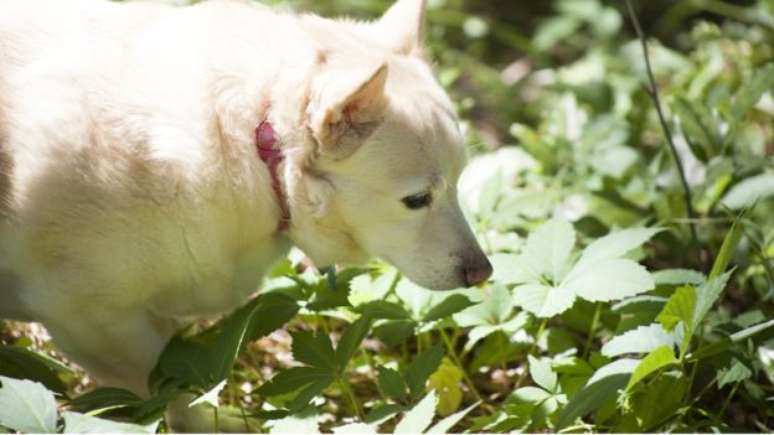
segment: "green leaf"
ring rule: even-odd
[[[566,221],[559,219],[552,219],[531,233],[528,238],[522,255],[522,259],[528,271],[536,277],[547,276],[556,282],[561,280],[566,268],[569,256],[575,244],[575,232],[573,226]]]
[[[63,415],[65,423],[65,428],[64,433],[156,433],[158,422],[146,426],[117,422],[86,415],[75,412],[70,412],[64,411]]]
[[[373,423],[381,421],[390,417],[398,413],[407,410],[403,405],[393,404],[387,404],[385,405],[377,406],[365,416],[364,421],[367,423]]]
[[[57,409],[54,394],[39,383],[26,380],[21,380],[0,376],[0,425],[22,433],[56,433]]]
[[[335,379],[332,375],[320,379],[304,387],[297,395],[287,406],[291,414],[296,414],[308,406],[312,399],[322,393]]]
[[[726,235],[716,258],[709,276],[710,279],[717,277],[725,271],[740,240],[743,230],[739,219],[736,219],[728,233]]]
[[[228,376],[237,356],[246,343],[277,329],[295,315],[298,310],[298,305],[292,298],[278,293],[266,293],[258,296],[214,326],[195,336],[188,337],[181,335],[173,337],[162,352],[157,366],[154,370],[150,384],[154,387],[164,383],[164,379],[178,380],[205,390],[210,389]]]
[[[437,414],[443,417],[447,416],[458,410],[463,398],[460,384],[463,378],[463,372],[453,363],[448,358],[444,358],[440,367],[430,376],[428,386],[430,390],[434,390],[438,396]]]
[[[437,399],[435,393],[431,392],[424,397],[416,406],[406,413],[402,419],[395,428],[393,434],[416,434],[423,433],[431,424],[435,414]]]
[[[525,264],[524,257],[513,254],[497,253],[488,258],[493,267],[492,281],[501,284],[520,284],[529,282],[535,279],[534,274],[530,272]]]
[[[672,331],[681,320],[687,329],[693,325],[693,319],[697,296],[695,287],[685,286],[677,289],[669,299],[659,315],[657,319],[663,326],[666,331]]]
[[[734,358],[730,366],[719,371],[716,376],[718,384],[718,388],[721,389],[726,385],[736,383],[748,379],[752,376],[752,372],[745,364]]]
[[[403,379],[397,371],[383,366],[378,366],[378,383],[385,395],[397,401],[402,401],[406,399],[408,395],[407,392],[407,388],[408,388]]]
[[[663,230],[659,228],[636,228],[613,232],[591,243],[583,252],[576,266],[580,268],[589,266],[601,261],[616,259],[621,257],[641,246],[655,235]]]
[[[736,210],[752,206],[757,201],[774,195],[774,173],[765,173],[748,178],[733,186],[727,194],[721,199],[721,204],[729,209]]]
[[[592,263],[586,262],[578,263],[560,286],[572,291],[579,296],[591,302],[617,300],[636,295],[654,289],[655,284],[652,276],[644,267],[631,260],[618,258],[596,261]]]
[[[640,353],[648,353],[659,347],[666,346],[671,347],[675,345],[675,338],[670,334],[666,332],[661,324],[653,324],[646,326],[641,326],[616,337],[611,340],[603,346],[601,352],[604,356],[611,357],[618,356],[623,354]]]
[[[770,328],[774,327],[774,318],[772,320],[760,323],[733,334],[729,337],[705,346],[692,353],[688,359],[691,361],[701,360],[716,355],[725,351],[730,348],[735,344],[747,339]]]
[[[633,373],[627,384],[626,391],[630,390],[638,383],[646,377],[651,374],[662,368],[679,363],[674,354],[674,352],[670,346],[662,346],[650,352],[639,364]]]
[[[770,63],[756,69],[752,78],[743,82],[741,89],[737,94],[731,110],[731,112],[738,123],[746,114],[761,98],[765,92],[774,88],[774,63]]]
[[[144,401],[139,396],[130,391],[118,388],[105,387],[93,390],[74,399],[69,402],[70,408],[75,411],[89,413],[98,412],[102,410],[121,408],[133,408],[138,406]]]
[[[393,320],[410,319],[411,317],[404,307],[395,303],[386,301],[378,300],[359,305],[355,310],[357,312],[374,319],[388,319]]]
[[[513,303],[538,317],[547,318],[560,314],[572,307],[576,299],[576,295],[572,290],[562,287],[552,287],[536,284],[528,284],[514,288]]]
[[[257,393],[266,396],[274,396],[291,392],[311,383],[320,382],[331,378],[331,374],[328,370],[312,367],[294,367],[278,373],[270,380],[257,389]]]
[[[558,385],[558,375],[552,370],[550,361],[546,359],[538,359],[528,354],[529,367],[530,375],[535,383],[549,392],[556,393]]]
[[[483,301],[453,315],[453,319],[459,326],[464,327],[482,325],[497,325],[506,321],[510,315],[513,309],[513,303],[510,291],[505,287],[501,285],[494,285],[488,289],[488,292],[484,294]]]
[[[425,384],[430,375],[438,369],[444,355],[444,351],[440,345],[434,345],[434,346],[417,356],[411,364],[406,369],[404,376],[413,400],[419,398],[425,391]]]
[[[703,146],[702,148],[692,150],[700,160],[706,162],[717,154],[721,147],[720,139],[712,132],[715,131],[713,120],[708,112],[703,109],[701,105],[695,104],[685,98],[677,96],[674,100],[674,110],[680,119],[682,128],[691,141]]]
[[[350,324],[343,334],[336,348],[336,359],[339,368],[343,370],[369,332],[372,320],[369,316],[364,315],[354,322]]]
[[[691,330],[696,331],[707,314],[718,299],[725,288],[732,272],[728,272],[718,276],[711,275],[710,279],[698,288],[696,292],[696,302],[692,319]]]
[[[439,304],[432,308],[422,319],[425,322],[430,322],[442,319],[457,313],[471,306],[476,305],[476,303],[471,301],[469,298],[461,294],[455,294],[445,299]]]
[[[292,334],[292,351],[294,359],[305,364],[333,372],[336,366],[336,359],[334,350],[331,341],[327,334],[323,332],[314,333],[307,331],[303,331]]]
[[[384,343],[388,346],[396,346],[406,341],[405,340],[414,335],[417,325],[416,321],[410,320],[395,320],[393,321],[388,321],[381,324],[374,329],[374,335],[380,339]]]
[[[567,427],[577,419],[599,408],[609,401],[616,399],[618,391],[624,388],[640,360],[620,359],[599,369],[579,392],[573,396],[567,405],[562,409],[557,424],[558,429]]]
[[[60,394],[65,394],[67,388],[58,376],[58,372],[70,372],[69,368],[45,356],[18,346],[0,345],[0,375],[18,379],[24,379],[36,381],[41,383],[48,389]]]

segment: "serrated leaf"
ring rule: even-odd
[[[536,277],[547,275],[555,281],[559,281],[563,275],[570,254],[575,244],[575,232],[573,226],[565,220],[555,218],[547,222],[529,235],[522,256],[526,269]]]
[[[695,288],[690,286],[678,287],[668,300],[657,319],[663,326],[666,331],[673,331],[675,327],[681,320],[689,329],[693,323],[693,314],[695,309],[697,296]]]
[[[417,323],[412,320],[395,320],[385,322],[374,328],[374,335],[377,337],[388,346],[396,346],[402,343],[414,334],[417,326]]]
[[[696,302],[692,319],[691,330],[696,331],[703,320],[714,304],[719,298],[726,286],[732,272],[727,273],[711,278],[697,289],[696,294]]]
[[[417,399],[425,392],[425,384],[430,375],[435,372],[438,368],[444,355],[444,351],[440,345],[436,345],[417,356],[411,364],[406,369],[404,374],[406,382],[409,388],[412,398]]]
[[[407,386],[404,381],[399,372],[390,368],[379,366],[378,369],[378,382],[380,387],[386,396],[387,396],[398,401],[402,401],[407,398]]]
[[[309,331],[301,331],[292,334],[292,352],[295,360],[306,364],[333,372],[336,366],[336,362],[335,353],[328,335],[323,332],[318,332],[315,334]]]
[[[603,346],[601,352],[604,356],[611,357],[632,353],[648,353],[661,346],[675,346],[675,338],[670,334],[666,332],[661,324],[652,324],[647,326],[642,326],[615,337]]]
[[[260,386],[256,391],[261,395],[272,396],[288,393],[296,390],[306,385],[327,379],[332,375],[328,370],[311,367],[295,367],[281,371],[278,373],[269,381]]]
[[[501,285],[493,285],[485,295],[481,303],[469,307],[453,315],[453,319],[459,326],[464,327],[482,325],[497,325],[503,323],[510,315],[513,309],[513,303],[511,295],[507,288]]]
[[[367,335],[371,325],[371,317],[364,315],[347,327],[340,340],[336,349],[336,359],[339,368],[344,368],[357,350],[361,343]]]
[[[288,403],[287,407],[291,414],[295,414],[304,409],[311,401],[315,397],[321,394],[335,379],[331,374],[328,377],[321,379],[309,384],[305,387]]]
[[[437,403],[437,397],[433,391],[424,397],[416,406],[406,413],[402,419],[395,428],[393,434],[414,434],[423,433],[430,425],[434,417]]]
[[[57,409],[54,394],[39,383],[26,380],[21,380],[0,376],[0,425],[22,433],[56,433]]]
[[[445,299],[439,304],[432,308],[423,318],[423,322],[430,322],[448,317],[476,304],[463,294],[455,294]]]
[[[107,433],[156,433],[158,422],[143,426],[132,424],[112,421],[78,413],[65,411],[63,414],[65,425],[64,433],[98,433],[102,434]]]
[[[626,390],[630,390],[644,378],[660,369],[679,362],[675,356],[671,347],[667,346],[662,346],[651,351],[639,364],[632,374],[632,375],[627,384]]]
[[[594,267],[585,266],[573,268],[561,286],[573,292],[584,299],[592,302],[617,300],[636,295],[654,289],[655,285],[652,275],[642,266],[631,260],[618,258],[593,262]]]
[[[581,256],[576,265],[576,268],[582,268],[590,266],[600,261],[616,259],[641,246],[656,234],[663,230],[659,228],[635,228],[614,232],[594,241],[582,252]]]
[[[385,405],[377,406],[370,412],[365,416],[364,421],[368,423],[378,423],[387,419],[398,413],[407,410],[403,405],[393,404],[387,404]]]
[[[488,258],[493,267],[492,281],[501,284],[520,284],[529,282],[537,278],[535,274],[529,271],[522,256],[513,254],[497,253]]]
[[[546,359],[538,359],[528,354],[529,368],[530,375],[535,383],[549,392],[556,393],[558,384],[558,375],[552,370],[550,361]]]
[[[513,303],[538,317],[545,318],[551,317],[560,314],[570,308],[575,302],[576,296],[573,291],[563,287],[552,287],[536,284],[528,284],[514,288]]]
[[[355,309],[355,311],[364,315],[368,316],[373,319],[386,319],[393,320],[410,319],[411,317],[404,307],[393,302],[378,300],[362,304]]]

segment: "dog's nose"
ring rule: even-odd
[[[466,284],[470,287],[475,286],[488,280],[493,272],[493,267],[487,258],[484,255],[472,261],[466,263],[464,267],[464,276]]]

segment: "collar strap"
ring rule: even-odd
[[[260,158],[267,166],[271,176],[273,189],[282,213],[278,227],[278,232],[288,230],[291,217],[287,198],[283,191],[279,173],[279,166],[283,161],[285,157],[279,145],[279,140],[271,123],[268,119],[265,119],[258,124],[255,130],[257,151]]]

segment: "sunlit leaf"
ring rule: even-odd
[[[543,285],[533,284],[530,284],[517,287],[514,290],[513,303],[520,307],[539,317],[552,317],[565,311],[571,307],[575,301],[576,297],[575,293],[571,290],[563,287],[551,287]]]
[[[393,433],[398,434],[414,434],[423,433],[430,425],[434,417],[437,403],[437,398],[435,393],[432,392],[424,397],[416,406],[406,413],[402,419],[397,425]]]
[[[639,364],[632,374],[627,384],[626,390],[629,390],[646,377],[662,368],[675,364],[679,362],[675,356],[674,352],[670,346],[662,346],[651,351]]]
[[[0,376],[0,425],[22,433],[56,433],[57,407],[54,394],[39,383],[26,380],[21,380]]]
[[[661,346],[675,346],[675,338],[670,334],[666,332],[661,324],[650,324],[652,325],[638,327],[612,339],[602,347],[601,351],[603,355],[610,357],[618,356],[623,354],[640,353],[648,353]]]

